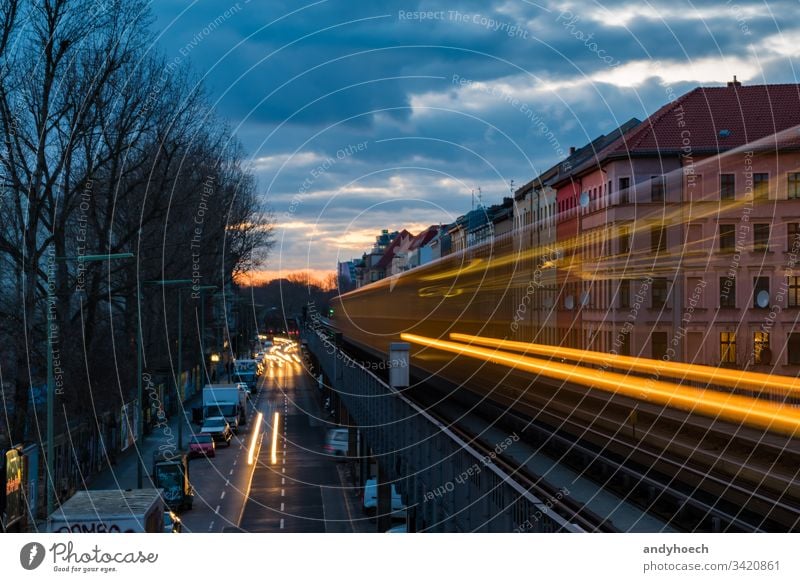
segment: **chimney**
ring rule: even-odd
[[[735,87],[742,87],[741,82],[738,81],[736,75],[734,75],[733,80],[728,82],[727,85],[728,88]]]
[[[570,146],[569,149],[569,154],[570,156],[574,154],[576,150],[576,147],[574,146]]]

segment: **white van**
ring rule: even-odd
[[[349,438],[348,433],[348,429],[344,428],[328,429],[325,444],[323,448],[326,453],[337,456],[346,456],[348,451],[348,442]]]

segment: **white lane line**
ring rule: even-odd
[[[283,468],[282,471],[282,473],[285,473],[285,468]]]
[[[283,517],[280,521],[280,529],[284,529],[284,520]]]
[[[234,467],[238,462],[238,459],[236,461],[235,459],[233,463]]]
[[[220,498],[220,499],[224,499],[225,495],[226,495],[226,491],[222,491]]]
[[[208,530],[209,531],[211,531],[212,530],[214,525],[214,521],[212,520],[209,525]]]
[[[229,473],[229,475],[233,475],[234,471],[232,468]]]
[[[285,503],[281,502],[280,511],[283,512],[284,510],[284,504]]]
[[[281,497],[284,497],[285,495],[285,489],[281,489]]]
[[[285,485],[285,478],[282,477],[282,485]]]
[[[215,511],[216,514],[219,514],[220,506],[221,505],[217,505]]]

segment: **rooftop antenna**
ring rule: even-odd
[[[474,210],[475,208],[475,192],[474,187],[471,191],[471,210]]]
[[[478,187],[478,193],[477,197],[478,201],[478,206],[481,207],[482,205],[482,191],[481,187]]]
[[[510,191],[513,196],[514,190],[514,181],[515,180],[511,179],[509,185]]]

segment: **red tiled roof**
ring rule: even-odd
[[[414,237],[408,250],[414,250],[425,245],[438,234],[440,227],[437,225],[432,225],[422,232]]]
[[[413,236],[404,228],[392,241],[381,258],[375,266],[375,268],[384,269],[391,264],[392,259],[393,259],[398,247]]]
[[[688,145],[695,151],[718,153],[761,139],[786,129],[800,125],[800,84],[764,85],[729,85],[725,87],[698,87],[661,108],[642,123],[612,144],[603,153],[606,157],[616,154],[670,152],[678,151],[685,146],[684,140],[688,138]],[[727,137],[720,134],[727,129]]]

